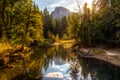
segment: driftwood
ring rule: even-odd
[[[72,46],[72,50],[73,52],[78,54],[82,57],[88,56],[90,53],[92,49],[91,49],[87,52],[86,53],[81,50],[82,46],[81,42],[79,41],[77,42]]]
[[[86,53],[85,53],[79,50],[79,51],[76,52],[82,57],[91,56],[90,53],[92,49],[91,49]]]
[[[74,53],[78,53],[81,57],[90,56],[91,56],[90,53],[92,50],[93,49],[89,49],[88,53],[87,51],[86,53],[81,50],[82,49],[77,48],[77,50],[74,46],[72,50]]]

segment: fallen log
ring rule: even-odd
[[[81,57],[90,56],[91,56],[90,51],[91,53],[92,49],[89,49],[88,53],[87,51],[86,53],[79,49],[79,51],[77,48],[77,51],[74,47],[72,50],[74,53],[78,53]]]

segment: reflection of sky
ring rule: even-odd
[[[46,70],[43,68],[42,71],[43,76],[43,80],[73,80],[71,76],[70,75],[71,71],[70,67],[73,66],[69,63],[64,63],[66,62],[61,59],[55,59],[52,61],[52,65],[51,62]],[[91,74],[87,75],[86,78],[87,79],[85,79],[81,73],[81,67],[79,67],[78,70],[79,71],[76,75],[76,76],[75,80],[92,80],[91,78]]]
[[[70,75],[68,70],[70,69],[70,64],[68,63],[66,63],[62,65],[55,64],[55,61],[52,61],[52,65],[49,65],[49,66],[45,72],[44,68],[43,71],[44,79],[42,80],[71,80]]]

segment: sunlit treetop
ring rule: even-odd
[[[87,6],[88,8],[92,8],[92,6],[93,0],[84,0],[85,2],[86,4],[87,2]]]

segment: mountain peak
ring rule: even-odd
[[[50,14],[52,15],[54,19],[58,19],[64,17],[69,16],[71,12],[67,9],[63,7],[56,7],[55,10]]]

